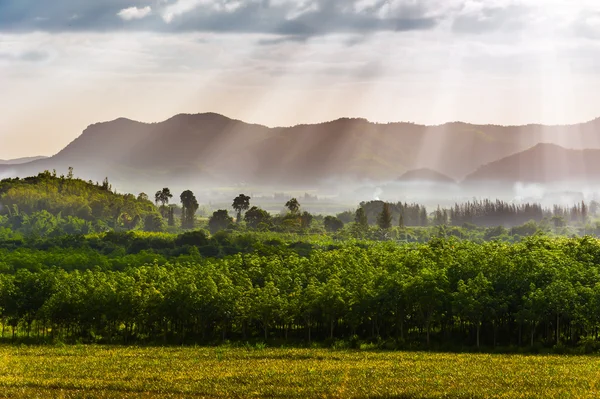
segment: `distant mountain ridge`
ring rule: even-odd
[[[1,160],[0,158],[0,165],[15,165],[27,163],[47,158],[48,157],[42,156],[34,156],[32,157],[26,157],[7,160]]]
[[[455,180],[437,171],[431,169],[425,168],[419,169],[411,170],[402,175],[398,180],[402,182],[419,181],[431,182],[440,183],[456,183]]]
[[[482,166],[466,177],[465,181],[492,181],[507,182],[544,183],[568,181],[600,182],[600,149],[586,149],[582,150],[568,149],[551,143],[541,143],[528,149]]]
[[[123,118],[91,125],[78,137],[55,156],[16,165],[0,165],[0,176],[26,176],[53,169],[64,174],[69,166],[74,167],[78,177],[99,181],[108,175],[114,183],[145,188],[169,184],[213,186],[250,185],[288,186],[325,184],[344,181],[392,181],[410,171],[429,169],[429,178],[446,180],[434,173],[441,173],[451,180],[499,179],[509,181],[517,178],[514,167],[493,163],[526,151],[523,155],[506,162],[517,162],[521,165],[540,164],[525,158],[536,154],[527,150],[541,142],[578,148],[600,148],[600,119],[569,126],[547,126],[537,125],[513,126],[475,125],[457,122],[436,126],[427,126],[410,123],[373,123],[363,119],[344,118],[328,122],[287,127],[270,127],[247,123],[214,113],[180,114],[159,123],[145,123]],[[542,176],[528,173],[525,178],[535,180]],[[572,173],[584,176],[578,168],[571,168]],[[591,167],[595,164],[591,159],[583,163]]]

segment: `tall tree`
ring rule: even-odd
[[[242,213],[250,208],[250,197],[243,194],[240,194],[233,200],[232,207],[237,213],[236,223],[240,223],[242,219]]]
[[[293,198],[288,201],[287,201],[285,205],[292,214],[297,214],[300,209],[300,204],[296,198]]]
[[[354,220],[356,224],[360,227],[364,229],[366,229],[369,227],[368,223],[368,219],[365,211],[363,207],[359,207],[356,211]]]
[[[391,228],[392,224],[392,216],[389,204],[384,202],[383,207],[383,208],[381,212],[378,216],[377,222],[379,227],[386,230]]]
[[[161,213],[163,217],[166,217],[168,214],[166,209],[165,209],[173,195],[171,193],[169,188],[163,188],[163,189],[156,192],[155,195],[155,202],[157,207],[160,202],[161,204]]]
[[[168,212],[168,225],[171,227],[175,226],[175,219],[174,212],[175,208],[174,206],[170,206]]]
[[[164,189],[158,191],[155,195],[155,201],[158,205],[159,201],[163,206],[169,205],[168,204],[170,200],[173,196],[171,193],[169,188],[162,188]]]
[[[186,229],[190,229],[194,227],[195,215],[199,207],[198,202],[192,191],[186,190],[180,195],[180,199],[182,204],[182,216],[181,218],[182,228]]]
[[[480,332],[483,319],[492,304],[493,287],[490,281],[481,272],[473,279],[469,279],[466,284],[463,280],[458,280],[457,290],[454,294],[454,305],[458,315],[474,325],[476,330],[476,344],[479,349],[480,345]]]

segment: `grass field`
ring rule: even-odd
[[[48,347],[0,346],[0,398],[219,398],[231,397],[304,398],[600,398],[600,358],[581,356],[533,356],[511,355],[410,353],[395,352],[339,351],[320,349],[285,349],[181,348],[134,348],[91,346]]]

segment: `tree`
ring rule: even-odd
[[[144,219],[144,223],[143,230],[149,232],[160,232],[164,231],[164,222],[162,217],[156,213],[147,215]]]
[[[105,177],[105,178],[102,183],[101,188],[106,191],[112,191],[112,187],[109,182],[108,177]]]
[[[244,215],[244,219],[248,227],[254,229],[258,229],[261,224],[265,224],[269,222],[271,217],[269,213],[255,206],[251,207]]]
[[[329,232],[336,232],[340,230],[344,227],[344,223],[338,218],[333,216],[326,216],[324,219],[324,225],[325,229]]]
[[[391,228],[392,224],[392,216],[389,204],[384,202],[383,207],[383,208],[377,219],[378,226],[382,229],[386,230]]]
[[[229,216],[228,211],[226,210],[216,210],[210,218],[208,223],[210,232],[213,234],[219,231],[224,230],[229,228],[233,222],[233,218]]]
[[[356,210],[355,215],[354,222],[355,220],[356,225],[363,229],[368,229],[369,226],[367,216],[363,207],[361,207]]]
[[[232,207],[237,213],[236,223],[240,223],[242,219],[242,212],[247,211],[250,207],[250,197],[243,194],[240,194],[233,200]]]
[[[292,214],[297,214],[300,208],[300,205],[297,199],[295,198],[293,198],[288,201],[287,201],[285,205]]]
[[[166,206],[169,202],[170,200],[173,196],[171,193],[169,188],[163,188],[163,189],[156,192],[155,197],[155,202],[158,207],[158,205],[159,201],[160,202],[162,206]]]
[[[174,215],[175,207],[173,206],[169,206],[168,209],[168,225],[171,227],[175,226],[175,219]]]
[[[300,218],[301,226],[304,229],[309,228],[312,222],[313,218],[312,214],[306,211],[305,211],[301,214]]]
[[[161,204],[160,210],[163,217],[163,218],[168,216],[168,209],[166,209],[166,206],[169,202],[170,198],[174,197],[171,193],[169,188],[163,188],[163,189],[156,192],[155,195],[155,202],[157,207],[160,202]]]
[[[186,190],[180,195],[180,199],[182,204],[182,213],[181,218],[182,228],[186,229],[190,229],[194,227],[195,215],[199,207],[198,202],[192,191]]]
[[[404,228],[405,226],[404,222],[404,218],[402,214],[401,213],[399,217],[399,221],[398,225],[400,228]]]
[[[72,180],[74,176],[73,173],[73,167],[69,166],[68,169],[67,179],[71,180],[71,178]]]
[[[466,284],[463,280],[458,281],[457,291],[454,295],[454,304],[458,314],[471,323],[475,325],[476,329],[476,344],[479,349],[480,345],[480,331],[483,318],[492,302],[493,290],[491,282],[480,272],[474,279],[469,279]]]
[[[146,193],[142,192],[138,195],[138,198],[137,196],[138,201],[148,201],[149,199],[148,195]]]

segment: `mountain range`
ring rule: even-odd
[[[383,181],[415,179],[424,173],[428,179],[450,182],[455,181],[547,182],[573,179],[597,181],[600,171],[600,139],[600,119],[576,125],[562,126],[529,125],[517,126],[476,125],[458,122],[435,126],[428,126],[411,123],[373,123],[363,119],[344,118],[324,123],[289,127],[269,127],[244,122],[213,113],[181,114],[159,123],[143,123],[124,118],[91,125],[76,139],[52,157],[29,160],[22,163],[0,164],[0,176],[26,176],[53,169],[64,174],[69,166],[74,167],[76,175],[85,179],[100,181],[106,176],[121,186],[149,187],[198,184],[220,187],[244,184],[277,187],[328,185],[332,182]]]

